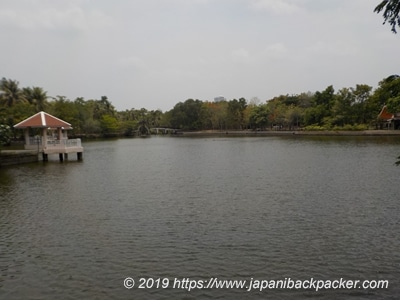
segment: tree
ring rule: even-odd
[[[75,102],[68,99],[64,96],[57,95],[56,98],[53,98],[53,101],[49,102],[48,108],[48,112],[59,118],[73,125],[72,134],[80,133],[81,128],[82,124],[79,117],[79,111],[78,107]]]
[[[204,107],[203,112],[204,119],[206,119],[207,127],[213,130],[217,129],[220,130],[226,129],[227,111],[228,104],[226,100],[222,101],[216,102],[205,102],[203,106]]]
[[[115,116],[115,109],[114,107],[108,99],[107,96],[102,96],[100,100],[96,100],[95,102],[94,109],[93,114],[94,112],[94,118],[99,120],[103,117],[102,116],[106,114],[111,116]]]
[[[375,112],[379,112],[383,105],[387,105],[387,110],[393,113],[400,111],[400,75],[392,75],[379,82],[379,87],[375,90],[374,94],[370,97],[368,105],[368,112],[376,117],[377,113]]]
[[[370,94],[372,90],[372,87],[368,85],[364,84],[357,84],[355,90],[353,87],[352,89],[355,99],[354,97],[355,102],[354,104],[355,108],[354,110],[356,114],[355,116],[356,118],[355,122],[359,124],[364,124],[367,122],[366,119],[366,104],[369,98],[370,98]]]
[[[396,25],[400,27],[400,0],[383,0],[375,9],[374,11],[378,13],[379,13],[383,10],[384,25],[389,20],[389,24],[393,27],[391,29],[393,33],[397,33],[396,29]],[[398,167],[400,164],[400,155],[396,164]]]
[[[288,108],[289,107],[284,104],[285,99],[286,101],[286,96],[281,96],[273,98],[267,102],[266,112],[268,117],[268,122],[271,127],[276,128],[283,129],[286,123],[286,115]]]
[[[260,104],[262,105],[254,106],[252,109],[249,116],[250,122],[255,128],[256,129],[258,128],[262,130],[265,130],[268,125],[269,112],[269,108],[267,104]]]
[[[228,105],[227,110],[228,114],[227,117],[230,123],[230,127],[234,129],[243,129],[245,125],[244,113],[247,106],[247,104],[245,98],[240,98],[239,100],[235,99],[232,100],[228,102]]]
[[[287,125],[289,126],[288,130],[293,130],[295,127],[297,130],[301,122],[302,116],[302,112],[300,108],[298,106],[290,105],[290,106],[286,112],[286,117]]]
[[[187,99],[184,103],[180,102],[174,106],[174,107],[170,112],[171,116],[170,121],[170,125],[174,128],[178,128],[186,130],[199,130],[203,129],[203,119],[202,121],[204,107],[203,106],[203,102],[199,100]]]
[[[349,88],[342,88],[337,92],[332,110],[333,114],[332,125],[343,126],[346,124],[353,124],[354,122],[352,119],[354,115],[353,110],[353,105],[355,100],[353,91]]]
[[[35,106],[35,108],[36,112],[43,111],[44,111],[47,103],[47,92],[45,92],[42,88],[38,87],[28,87],[22,89],[23,96],[30,104]]]
[[[149,121],[149,125],[152,127],[159,127],[160,125],[161,118],[162,114],[162,111],[160,110],[153,110],[149,112],[149,118],[148,116]]]
[[[147,135],[150,134],[150,129],[149,129],[151,120],[150,122],[151,117],[149,111],[148,112],[145,108],[141,108],[138,112],[139,119],[138,120],[138,125],[139,125],[137,129],[139,134],[143,135]]]
[[[374,12],[379,13],[383,10],[383,16],[384,20],[383,25],[387,22],[391,25],[392,29],[390,30],[394,33],[397,33],[396,29],[396,25],[400,27],[400,0],[383,0],[379,5],[375,7]]]
[[[329,85],[325,90],[321,92],[317,91],[314,96],[314,100],[316,105],[322,105],[326,110],[328,114],[332,107],[335,99],[334,95],[335,91],[332,85]]]
[[[104,114],[101,118],[100,123],[103,135],[106,136],[112,136],[117,134],[120,127],[119,128],[119,123],[117,119],[114,117],[107,114]]]
[[[18,86],[19,82],[15,80],[5,79],[7,78],[3,78],[0,82],[0,99],[2,104],[8,107],[12,107],[15,104],[19,102],[23,102],[25,99],[22,92]]]

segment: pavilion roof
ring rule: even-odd
[[[381,111],[378,116],[378,119],[385,120],[389,120],[395,117],[394,116],[393,114],[388,112],[386,105],[384,105]]]
[[[53,128],[72,129],[72,128],[71,124],[51,115],[45,112],[42,111],[22,121],[15,125],[14,124],[14,128],[20,129],[29,128],[29,127],[34,128]]]

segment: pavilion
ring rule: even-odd
[[[80,160],[82,159],[83,148],[80,139],[68,139],[67,130],[71,130],[72,128],[71,124],[53,116],[45,112],[41,111],[15,125],[14,128],[24,130],[25,142],[25,150],[36,150],[40,153],[42,153],[43,161],[47,161],[49,154],[58,154],[61,162],[64,158],[68,160],[68,153],[77,153],[77,159]],[[36,129],[41,129],[41,135],[34,136],[30,136],[30,129]]]
[[[378,120],[380,124],[380,127],[384,127],[388,129],[394,129],[392,130],[400,129],[400,113],[392,113],[388,112],[387,107],[385,104],[382,109],[378,115]]]

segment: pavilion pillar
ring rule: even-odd
[[[42,143],[42,149],[46,149],[47,147],[47,128],[43,128],[43,132]]]
[[[47,128],[43,128],[42,133],[42,158],[44,162],[47,162],[48,160],[48,154],[44,151],[47,147]]]
[[[25,128],[24,130],[25,144],[25,149],[29,144],[30,143],[29,136],[29,128]]]
[[[62,138],[62,128],[58,127],[60,128],[57,128],[58,141],[59,140],[63,139]]]

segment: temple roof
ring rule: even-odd
[[[72,128],[71,124],[64,121],[49,114],[45,112],[42,111],[26,119],[15,125],[14,124],[14,128],[20,129],[29,128],[27,127],[36,128],[53,128],[72,129]]]
[[[388,120],[394,118],[394,115],[393,114],[388,112],[386,105],[385,104],[382,109],[378,116],[378,119],[384,120]]]

